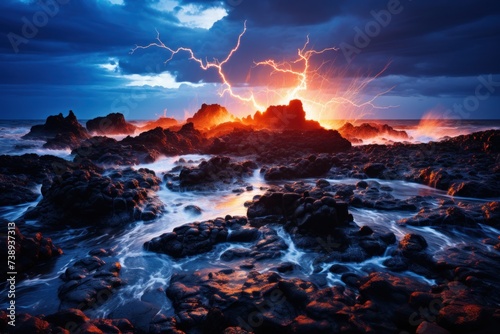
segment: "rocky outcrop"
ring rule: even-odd
[[[500,166],[498,162],[498,154],[495,150],[496,141],[500,136],[500,130],[490,130],[461,136],[437,142],[432,142],[425,144],[408,144],[396,143],[392,145],[366,145],[353,147],[348,151],[335,154],[336,163],[331,175],[335,177],[344,177],[363,178],[372,177],[389,180],[404,180],[423,184],[447,191],[449,195],[463,197],[488,198],[500,196]]]
[[[40,196],[38,188],[42,183],[46,187],[50,186],[53,178],[58,175],[79,169],[93,170],[98,172],[101,170],[88,161],[83,160],[79,163],[75,163],[53,156],[39,156],[35,154],[27,154],[20,156],[12,156],[4,155],[0,156],[0,206],[11,205],[15,205],[34,201]]]
[[[79,170],[65,173],[55,179],[51,186],[43,191],[43,198],[36,207],[27,212],[25,216],[28,219],[36,219],[49,228],[60,228],[64,226],[87,226],[92,225],[106,227],[123,225],[138,220],[152,220],[159,216],[164,210],[163,205],[154,193],[159,187],[160,181],[151,170],[143,169],[136,170],[130,168],[123,170],[108,170],[108,175],[104,176],[96,171]]]
[[[141,133],[139,136],[133,137],[129,136],[120,141],[104,137],[95,137],[83,142],[79,148],[73,151],[76,161],[83,159],[89,159],[97,163],[105,164],[132,165],[142,163],[149,163],[153,162],[161,155],[171,156],[175,155],[195,153],[201,153],[207,144],[207,140],[199,131],[195,129],[192,123],[188,123],[182,127],[179,131],[165,130],[159,127],[149,131]]]
[[[98,117],[90,120],[86,122],[86,127],[90,133],[94,133],[98,135],[104,135],[108,134],[112,135],[121,134],[133,134],[137,128],[133,124],[126,122],[123,114],[119,113],[111,113],[104,117]]]
[[[282,132],[272,132],[264,130],[260,131],[239,131],[233,132],[225,136],[215,139],[209,148],[207,153],[216,154],[230,154],[238,156],[244,156],[253,155],[257,156],[257,160],[267,163],[271,163],[279,161],[284,158],[288,159],[293,158],[302,158],[311,154],[343,152],[351,149],[351,143],[342,137],[337,131],[321,129],[301,131],[299,130],[286,130]]]
[[[263,113],[258,111],[254,114],[253,118],[249,117],[243,119],[243,123],[246,124],[251,125],[257,129],[266,129],[275,131],[290,130],[298,130],[302,131],[307,130],[314,130],[322,128],[318,122],[310,120],[306,120],[306,113],[303,108],[302,102],[299,100],[291,100],[288,105],[269,106]]]
[[[131,334],[136,332],[131,323],[126,319],[89,319],[81,310],[75,309],[66,309],[53,314],[35,316],[25,313],[18,314],[15,322],[16,326],[14,327],[8,324],[10,319],[5,311],[0,311],[0,332],[5,333],[21,334],[28,333],[65,333],[106,334],[110,333],[123,334]]]
[[[138,128],[141,131],[147,131],[152,130],[158,127],[162,128],[163,129],[167,129],[178,125],[178,121],[174,118],[160,117],[159,119],[152,121],[150,121]]]
[[[63,253],[61,249],[55,246],[50,238],[43,237],[42,233],[37,233],[32,237],[28,237],[22,234],[20,230],[17,228],[10,230],[5,229],[5,234],[0,236],[0,253],[5,259],[2,264],[2,271],[0,276],[4,282],[5,280],[7,272],[17,272],[18,275],[22,275],[35,266],[45,262]],[[15,245],[15,254],[12,262],[15,266],[11,267],[7,260],[9,253],[9,245]],[[1,224],[7,226],[9,222],[0,220]],[[15,239],[15,243],[11,242]]]
[[[289,180],[305,178],[318,177],[325,175],[331,168],[334,162],[327,156],[319,155],[321,156],[311,155],[306,158],[299,158],[291,162],[284,165],[274,166],[261,170],[264,174],[264,178],[267,180],[276,180],[287,179]]]
[[[122,281],[119,277],[119,273],[121,269],[120,263],[112,260],[107,262],[96,256],[88,256],[77,261],[62,274],[61,278],[65,283],[58,288],[58,296],[61,301],[60,309],[68,309],[72,308],[84,311],[91,308],[96,308],[100,306],[108,300],[115,289],[122,285]]]
[[[405,131],[399,131],[394,129],[390,126],[386,124],[368,123],[363,123],[360,125],[356,126],[350,123],[345,123],[341,128],[337,129],[340,134],[345,138],[355,141],[364,140],[370,139],[378,137],[387,137],[396,139],[401,140],[406,140],[410,139],[408,135]]]
[[[257,165],[253,161],[236,162],[227,157],[218,156],[202,162],[196,167],[181,167],[178,174],[172,172],[165,175],[169,189],[176,190],[203,191],[220,189],[224,189],[228,187],[245,187],[250,185],[245,183],[244,179],[252,176],[255,169],[257,169]]]
[[[224,219],[216,219],[211,221],[198,222],[187,224],[174,228],[172,232],[166,233],[149,241],[143,245],[146,250],[167,254],[174,257],[184,257],[204,253],[210,251],[216,244],[227,241],[228,228]],[[244,223],[246,224],[246,219]]]
[[[193,123],[195,128],[204,130],[208,130],[217,125],[228,122],[233,122],[238,120],[235,116],[228,112],[226,108],[218,104],[214,104],[208,105],[203,103],[201,107],[192,117],[187,119],[185,123]]]
[[[90,136],[87,131],[78,121],[72,110],[70,110],[68,116],[64,117],[62,113],[55,116],[49,116],[46,120],[45,124],[41,125],[36,125],[32,127],[29,133],[23,136],[24,139],[50,140],[45,147],[48,148],[75,148],[79,142],[89,138]],[[58,141],[52,140],[57,137]]]

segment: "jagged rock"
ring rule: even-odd
[[[54,140],[50,141],[47,148],[74,148],[82,141],[89,138],[90,136],[87,131],[78,121],[72,110],[70,110],[68,116],[64,117],[61,112],[58,116],[49,116],[46,120],[45,124],[33,126],[28,134],[25,135],[21,138],[28,139],[32,139],[49,140],[57,137],[59,143]]]

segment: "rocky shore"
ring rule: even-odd
[[[500,223],[500,131],[485,131],[425,144],[362,145],[354,146],[337,131],[318,128],[316,123],[301,121],[303,106],[292,103],[265,112],[247,120],[247,124],[263,122],[287,110],[294,110],[293,128],[274,131],[267,129],[237,130],[213,138],[189,123],[175,129],[155,128],[119,141],[103,136],[98,124],[105,124],[116,133],[131,133],[137,129],[117,115],[87,123],[88,130],[101,136],[91,137],[88,131],[76,125],[74,114],[49,118],[44,126],[34,127],[28,136],[53,140],[71,133],[67,147],[73,149],[74,161],[39,155],[0,156],[0,206],[17,205],[41,199],[17,220],[18,270],[20,276],[62,255],[64,251],[44,235],[74,227],[119,231],[138,221],[154,223],[169,210],[157,195],[160,190],[200,192],[231,191],[236,194],[255,190],[250,179],[258,174],[269,184],[246,203],[246,216],[225,216],[183,224],[145,241],[143,254],[168,257],[175,261],[203,256],[217,259],[217,264],[200,270],[172,270],[173,274],[161,290],[171,304],[171,312],[159,312],[165,306],[149,301],[134,302],[133,311],[116,310],[99,319],[91,319],[85,312],[96,303],[104,304],[128,284],[121,274],[123,264],[112,249],[94,249],[68,265],[59,280],[58,296],[59,311],[50,315],[19,313],[14,333],[418,333],[496,333],[500,323],[500,278],[500,238],[486,238],[482,227],[488,227],[497,233]],[[393,223],[399,226],[439,228],[442,233],[461,233],[476,236],[477,244],[458,243],[452,246],[431,247],[423,230],[410,230],[402,235],[395,234],[390,224],[371,226],[356,221],[352,210],[406,213]],[[208,154],[207,159],[197,164],[180,163],[162,175],[132,165],[157,161],[162,156],[175,156],[190,153]],[[443,191],[441,200],[420,193],[402,198],[394,195],[391,187],[380,183],[396,180],[422,184]],[[314,260],[306,265],[283,258],[291,248],[304,252]],[[6,311],[0,311],[0,332],[10,330]],[[382,131],[405,137],[385,127],[363,126],[360,131]],[[204,106],[229,122],[236,121],[218,108]],[[0,237],[0,252],[7,255],[7,237]],[[185,209],[200,215],[201,210],[194,202]],[[356,128],[351,125],[341,130],[355,137]],[[191,121],[208,124],[203,115],[197,114]],[[27,221],[35,221],[40,233],[33,233]],[[115,118],[121,127],[109,127]],[[372,261],[380,261],[381,267],[375,267]],[[352,269],[354,265],[362,267],[362,271]]]

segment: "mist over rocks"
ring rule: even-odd
[[[46,148],[75,148],[78,144],[80,142],[86,139],[90,138],[90,136],[86,129],[80,124],[72,110],[70,110],[68,116],[64,117],[62,113],[52,116],[47,117],[45,124],[32,126],[30,132],[22,137],[24,139],[35,139],[48,141]],[[57,137],[57,141],[51,140]]]
[[[109,134],[113,135],[118,134],[133,134],[137,128],[133,124],[126,122],[123,114],[119,113],[111,113],[104,117],[98,117],[90,120],[86,122],[86,127],[90,133],[94,133],[98,135],[104,135]]]
[[[405,131],[399,131],[386,124],[368,123],[363,123],[359,125],[354,125],[348,122],[341,127],[336,130],[345,138],[351,141],[356,142],[361,142],[364,140],[384,136],[400,140],[406,140],[411,139]]]

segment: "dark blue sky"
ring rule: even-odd
[[[223,69],[237,92],[246,96],[252,92],[258,97],[259,105],[284,103],[299,78],[276,73],[254,63],[265,60],[293,61],[309,35],[311,48],[318,50],[333,46],[339,49],[311,57],[311,69],[318,69],[316,73],[308,73],[308,89],[292,96],[307,99],[306,108],[310,117],[333,118],[419,118],[430,113],[436,117],[473,118],[499,118],[500,94],[500,2],[487,0],[444,1],[440,0],[341,1],[313,0],[231,0],[221,1],[199,0],[84,0],[2,0],[0,4],[1,33],[0,44],[0,118],[22,118],[39,119],[72,109],[81,120],[120,111],[129,119],[152,119],[164,113],[180,119],[192,114],[204,103],[221,103],[240,117],[256,110],[252,104],[239,102],[227,94],[221,97],[217,94],[224,88],[215,70],[204,71],[183,52],[167,63],[170,53],[156,47],[129,53],[135,45],[146,45],[155,41],[157,29],[163,42],[170,47],[188,46],[202,59],[223,59],[234,45],[245,21],[248,27],[239,49]],[[298,62],[293,69],[298,70],[303,63]],[[370,79],[386,67],[377,78]]]

